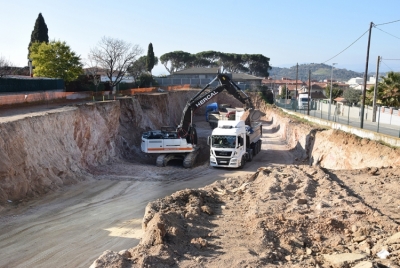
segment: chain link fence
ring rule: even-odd
[[[314,117],[338,123],[361,128],[361,106],[350,106],[339,102],[330,105],[326,100],[310,100],[310,108],[300,109],[297,100],[293,99],[276,99],[274,103],[278,107]],[[365,106],[364,111],[364,123],[362,128],[376,132],[386,134],[391,136],[400,137],[400,110],[393,107],[389,107],[377,106],[375,118],[373,118],[373,107],[369,106]]]

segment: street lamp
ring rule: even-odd
[[[333,71],[334,65],[338,64],[336,63],[332,63],[331,74],[331,80],[330,95],[329,107],[328,114],[328,122],[330,119],[331,111],[332,95],[332,90],[333,82],[332,84],[333,76]]]

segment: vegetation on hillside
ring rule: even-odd
[[[309,70],[311,70],[311,80],[323,81],[324,80],[330,80],[332,72],[332,66],[325,64],[299,64],[298,71],[298,79],[302,81],[308,81],[309,77]],[[293,66],[289,68],[285,68],[273,67],[270,71],[270,77],[277,79],[284,77],[292,79],[296,79],[296,66]],[[345,69],[335,68],[333,70],[333,81],[347,81],[352,78],[359,77],[363,77],[363,73],[361,73]]]

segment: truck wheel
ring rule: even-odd
[[[258,152],[257,149],[257,143],[254,143],[252,147],[253,152],[253,156],[256,156]]]
[[[254,156],[258,154],[259,152],[258,140],[254,145]]]
[[[248,162],[251,162],[253,158],[253,149],[249,149],[248,152]]]
[[[244,155],[241,159],[241,160],[240,164],[238,168],[241,169],[243,169],[244,165],[245,167],[246,160]]]
[[[261,152],[262,142],[263,141],[259,140],[258,143],[259,152]]]

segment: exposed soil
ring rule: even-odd
[[[83,160],[69,183],[66,177],[63,185],[55,186],[44,194],[35,194],[28,199],[14,200],[0,206],[0,267],[90,267],[141,267],[400,267],[400,202],[398,197],[400,172],[398,150],[386,147],[373,141],[359,139],[351,135],[302,124],[291,118],[286,118],[277,111],[265,108],[257,98],[254,102],[268,113],[264,123],[262,151],[242,170],[209,168],[205,138],[211,131],[201,115],[195,118],[204,152],[195,168],[188,170],[178,164],[162,168],[154,167],[154,156],[143,156],[138,149],[138,138],[141,131],[166,121],[177,122],[182,104],[177,104],[177,110],[170,110],[160,102],[159,107],[170,117],[159,118],[157,110],[151,108],[151,98],[143,96],[131,104],[121,102],[120,126],[115,144],[104,138],[104,143],[122,157],[103,157],[91,139],[98,140],[92,132],[96,125],[103,124],[102,115],[115,110],[105,107],[94,113],[101,118],[90,125],[92,129],[76,135]],[[96,158],[81,148],[96,148]],[[389,252],[386,259],[379,258],[377,252]],[[85,107],[80,113],[90,115]],[[97,161],[104,164],[94,165]]]

